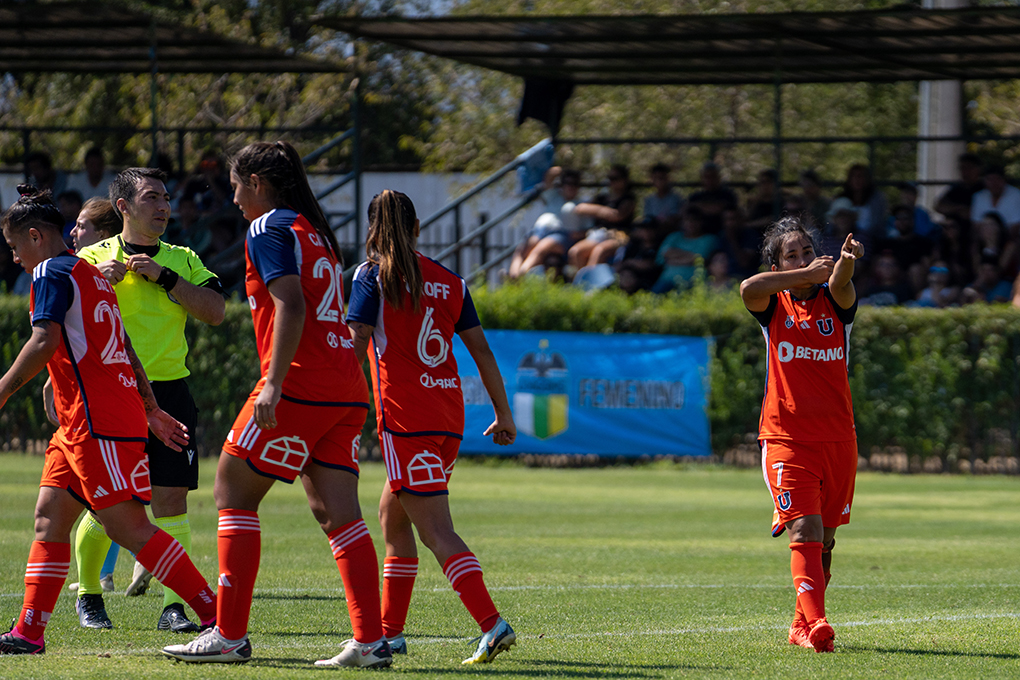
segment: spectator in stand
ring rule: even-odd
[[[594,219],[593,228],[587,232],[585,238],[572,246],[568,252],[568,263],[575,271],[583,266],[591,266],[609,261],[620,247],[626,243],[627,235],[635,213],[636,200],[631,187],[628,167],[617,164],[611,167],[607,177],[609,184],[608,191],[599,193],[591,202],[578,204],[575,209],[575,214]]]
[[[1018,243],[1012,236],[1000,212],[991,211],[984,214],[980,220],[972,224],[972,259],[976,271],[983,257],[996,258],[1004,279],[1011,280],[1016,276],[1018,267]]]
[[[109,186],[117,174],[106,169],[104,154],[101,148],[97,146],[87,150],[84,159],[84,171],[70,175],[67,181],[67,190],[77,190],[85,201],[95,197],[108,198]]]
[[[936,204],[936,211],[947,218],[954,217],[966,220],[970,219],[972,200],[974,195],[985,188],[982,178],[982,160],[974,153],[964,153],[959,157],[958,167],[961,180],[953,184],[941,195]]]
[[[621,282],[620,287],[630,293],[651,288],[658,279],[661,269],[657,261],[659,240],[657,226],[653,220],[645,219],[633,226],[628,242],[624,249],[621,262],[615,267]],[[623,283],[624,269],[629,273],[626,288]]]
[[[917,205],[918,191],[917,184],[913,182],[902,182],[897,185],[899,196],[898,206],[908,206],[913,209],[913,216],[914,232],[919,235],[925,237],[934,242],[938,239],[938,225],[934,222],[926,209],[921,206]],[[895,216],[893,213],[888,220],[888,234],[891,238],[897,235],[897,228],[895,224]]]
[[[212,216],[228,208],[233,213],[237,213],[232,204],[231,199],[232,194],[228,175],[223,162],[218,153],[210,149],[205,151],[195,172],[188,180],[181,195],[191,197],[195,202],[201,216]]]
[[[914,207],[909,205],[898,205],[893,211],[895,236],[882,239],[877,242],[878,249],[884,252],[891,252],[896,259],[899,267],[905,274],[915,292],[920,292],[924,287],[934,245],[930,239],[916,233],[914,221],[915,213]]]
[[[840,197],[848,198],[857,214],[857,224],[854,232],[855,238],[863,243],[867,252],[869,244],[882,237],[886,228],[888,210],[885,195],[875,186],[869,168],[862,164],[854,164],[848,170],[847,177]]]
[[[65,242],[69,248],[73,246],[73,242],[71,234],[83,205],[83,199],[81,194],[75,190],[66,190],[57,197],[57,203],[61,214],[65,221],[63,237]]]
[[[989,212],[996,212],[1001,216],[1007,227],[1012,233],[1016,233],[1020,228],[1020,189],[1007,183],[1004,167],[1000,165],[989,165],[984,171],[984,180],[985,188],[974,194],[971,206],[970,217],[972,224],[976,224]]]
[[[173,244],[187,247],[194,251],[200,258],[205,258],[211,255],[212,235],[208,221],[200,220],[197,207],[193,196],[182,196],[178,202],[176,220],[172,228],[168,229],[170,236],[167,241]]]
[[[4,294],[14,294],[14,288],[21,275],[25,273],[22,267],[18,264],[14,262],[12,251],[4,240],[0,245],[0,285]]]
[[[873,279],[866,288],[867,295],[860,300],[860,305],[881,306],[889,306],[902,305],[915,299],[915,295],[906,279],[895,257],[892,252],[887,251],[880,254],[876,260],[873,270]]]
[[[737,280],[730,275],[730,266],[729,257],[724,250],[717,250],[709,255],[706,266],[707,277],[706,278],[706,285],[712,291],[722,293],[732,292],[737,290]]]
[[[1009,282],[1003,279],[998,258],[991,254],[982,256],[981,261],[977,266],[975,279],[963,289],[961,298],[964,304],[979,302],[995,303],[1000,302],[1008,302],[1012,297],[1012,287]]]
[[[54,170],[52,160],[49,154],[43,151],[28,153],[24,161],[24,171],[27,183],[35,185],[40,192],[48,190],[55,196],[60,195],[66,188],[67,180],[64,173]]]
[[[776,171],[772,169],[766,169],[759,172],[753,193],[748,199],[746,213],[747,217],[746,226],[757,231],[761,234],[775,221],[778,177]]]
[[[632,295],[643,290],[647,290],[645,284],[647,280],[646,276],[631,262],[624,261],[620,265],[618,270],[617,287],[628,295]]]
[[[761,264],[760,252],[761,248],[761,240],[758,231],[746,229],[743,212],[737,207],[725,209],[722,214],[724,247],[727,251],[734,273],[744,279],[758,272]]]
[[[822,194],[822,184],[820,178],[814,170],[809,169],[801,172],[800,177],[800,184],[803,199],[804,209],[812,218],[815,228],[822,229],[826,224],[826,216],[829,210],[831,201]]]
[[[824,222],[824,227],[821,231],[821,254],[829,255],[835,257],[835,253],[839,253],[847,235],[855,231],[857,222],[857,213],[850,199],[843,196],[832,201]]]
[[[958,285],[971,280],[973,276],[974,266],[971,243],[971,228],[969,217],[962,217],[953,214],[947,215],[941,230],[941,237],[935,248],[935,259],[945,262],[950,271],[951,280]]]
[[[951,285],[951,276],[949,268],[944,261],[939,260],[934,262],[927,272],[927,287],[923,289],[917,299],[916,306],[927,307],[943,308],[955,305],[959,302],[960,291],[958,287]]]
[[[737,196],[730,188],[722,184],[719,166],[712,162],[707,162],[702,167],[700,176],[701,184],[701,189],[690,196],[688,201],[689,205],[698,207],[703,217],[704,229],[706,233],[717,234],[722,230],[722,215],[725,210],[737,208],[738,204]]]
[[[516,279],[537,266],[542,265],[553,255],[563,258],[571,246],[583,236],[583,218],[575,213],[581,181],[580,172],[555,166],[546,172],[542,185],[541,199],[545,206],[545,210],[536,221],[534,226],[513,256],[508,274],[511,279]]]
[[[671,167],[663,163],[657,163],[650,168],[650,182],[655,192],[645,198],[643,206],[643,218],[650,221],[658,229],[659,239],[676,230],[679,225],[683,201],[680,195],[673,189],[670,178]]]
[[[699,260],[703,267],[709,255],[722,247],[722,242],[717,235],[704,233],[703,228],[704,217],[698,206],[688,206],[683,218],[682,231],[668,235],[660,247],[657,259],[658,264],[663,265],[663,270],[651,292],[663,293],[679,288],[685,288],[694,277]]]

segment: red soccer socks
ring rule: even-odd
[[[483,633],[489,631],[496,623],[499,615],[484,583],[482,570],[476,557],[470,552],[463,552],[450,557],[443,566],[444,573],[469,612],[479,625]]]
[[[362,643],[374,643],[383,637],[380,608],[379,589],[378,561],[370,534],[363,519],[358,519],[336,529],[328,534],[331,548],[343,581],[352,628],[355,641]]]
[[[418,558],[396,557],[387,557],[384,562],[383,575],[382,602],[382,622],[384,634],[390,639],[402,633],[406,622],[406,618],[418,569]]]
[[[136,558],[159,582],[176,593],[193,608],[204,626],[216,618],[216,597],[212,590],[187,555],[182,545],[174,538],[159,528],[138,553]]]
[[[41,644],[44,632],[67,576],[70,564],[70,544],[66,543],[34,541],[31,546],[24,580],[25,592],[22,611],[16,629],[17,634],[32,643]]]
[[[221,636],[232,641],[246,638],[254,588],[259,568],[261,542],[261,529],[257,512],[233,509],[219,510],[218,531],[218,552],[219,566],[217,623]]]

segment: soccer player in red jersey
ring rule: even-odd
[[[220,456],[214,491],[218,509],[219,595],[218,626],[187,644],[165,647],[164,654],[189,662],[242,662],[251,659],[248,625],[261,548],[259,503],[277,479],[291,484],[300,475],[313,514],[327,536],[342,578],[354,636],[337,656],[316,665],[364,667],[390,666],[392,656],[381,625],[377,555],[358,505],[358,447],[368,408],[368,386],[344,324],[342,274],[338,245],[326,219],[309,186],[299,154],[290,144],[280,142],[249,144],[231,162],[230,180],[234,191],[234,201],[251,224],[246,237],[246,291],[253,318],[262,376],[234,423]]]
[[[53,384],[55,408],[60,424],[48,447],[36,510],[35,533],[26,571],[23,608],[15,626],[0,638],[0,654],[35,654],[45,652],[44,632],[70,567],[70,530],[85,507],[94,513],[114,541],[136,553],[137,559],[193,607],[205,626],[215,622],[216,597],[176,540],[150,522],[143,506],[151,500],[148,460],[144,449],[149,428],[167,445],[178,450],[189,441],[185,427],[158,408],[143,369],[125,332],[115,293],[99,270],[68,251],[62,237],[64,219],[47,191],[39,195],[33,187],[20,186],[21,198],[4,214],[0,224],[16,259],[33,277],[30,300],[32,335],[0,382],[0,405],[46,366]]]
[[[763,473],[779,516],[772,535],[789,531],[793,581],[798,594],[795,615],[788,642],[823,652],[833,652],[834,630],[825,617],[824,594],[830,575],[831,552],[837,527],[849,522],[857,462],[857,445],[848,375],[849,338],[858,303],[852,279],[855,263],[864,253],[863,245],[848,234],[837,259],[817,253],[817,234],[794,217],[781,219],[764,235],[763,261],[771,269],[746,279],[739,288],[744,304],[761,325],[767,346],[767,377],[759,431]]]
[[[485,432],[499,446],[513,443],[517,432],[497,365],[486,340],[464,280],[415,250],[420,226],[411,200],[402,193],[387,190],[373,198],[369,208],[369,229],[366,246],[368,260],[356,271],[347,318],[358,357],[363,360],[371,343],[370,367],[374,386],[378,431],[388,474],[379,509],[386,547],[383,588],[383,627],[395,653],[406,653],[406,643],[402,634],[418,565],[414,528],[442,566],[450,583],[483,632],[476,652],[464,664],[487,663],[514,644],[517,636],[499,614],[485,586],[480,563],[454,529],[448,501],[448,485],[464,431],[464,404],[457,367],[451,348],[453,333],[458,334],[471,354],[494,407],[495,419]]]

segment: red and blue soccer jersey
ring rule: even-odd
[[[137,389],[136,378],[126,352],[124,326],[113,288],[94,266],[67,252],[43,261],[34,269],[30,300],[32,324],[48,320],[62,325],[62,341],[47,365],[53,383],[55,404],[62,438],[71,445],[90,438],[118,441],[146,441],[148,429],[143,403]]]
[[[364,263],[356,269],[347,320],[373,326],[371,370],[380,429],[399,436],[446,435],[462,439],[464,426],[464,404],[457,366],[451,347],[453,334],[481,325],[464,280],[438,263],[417,253],[424,281],[419,312],[414,311],[409,291],[404,290],[400,309],[393,308],[382,296],[377,265]]]
[[[273,349],[273,329],[276,309],[267,287],[273,280],[286,275],[299,275],[305,301],[305,319],[300,342],[283,384],[283,398],[299,403],[342,406],[367,406],[368,394],[363,372],[354,355],[353,346],[344,320],[342,266],[307,219],[291,209],[276,209],[263,215],[251,223],[246,240],[246,292],[252,313],[263,379],[267,374]]]
[[[762,327],[767,346],[767,377],[759,429],[759,439],[841,442],[856,439],[852,402],[848,378],[849,339],[858,303],[845,311],[835,303],[827,284],[823,284],[814,296],[806,300],[797,300],[787,291],[772,295],[767,310],[752,313]]]

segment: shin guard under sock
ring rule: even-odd
[[[488,631],[495,625],[499,615],[484,583],[482,570],[476,557],[470,552],[463,552],[450,557],[443,566],[444,573],[469,612],[479,625],[483,633]]]
[[[342,526],[327,534],[344,586],[354,639],[359,642],[370,643],[377,641],[383,637],[379,591],[378,561],[369,531],[363,519],[359,519]]]

